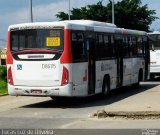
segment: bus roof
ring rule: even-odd
[[[35,29],[48,28],[59,27],[63,27],[67,29],[78,30],[86,30],[90,31],[105,32],[114,33],[127,34],[142,35],[146,35],[146,32],[142,31],[135,30],[131,30],[122,28],[116,28],[118,27],[114,24],[102,22],[97,21],[85,20],[65,20],[67,21],[63,21],[47,22],[42,22],[26,23],[11,25],[10,25],[8,29],[9,31],[12,30],[30,29]]]

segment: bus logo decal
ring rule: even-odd
[[[17,64],[17,70],[22,70],[22,64]]]

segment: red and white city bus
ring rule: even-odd
[[[120,87],[135,84],[139,85],[139,82],[147,79],[149,74],[149,49],[147,33],[142,31],[124,29],[118,28],[112,24],[87,20],[73,20],[69,21],[48,22],[40,23],[29,23],[13,25],[9,26],[8,33],[8,49],[7,60],[8,82],[8,90],[10,95],[44,96],[48,96],[52,97],[56,96],[81,97],[102,93],[103,95],[107,95],[109,91]]]

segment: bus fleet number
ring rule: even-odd
[[[56,67],[56,65],[54,64],[42,64],[42,69],[55,69]]]

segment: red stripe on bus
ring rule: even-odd
[[[60,59],[61,64],[66,64],[64,63],[68,64],[66,63],[72,63],[72,58],[71,43],[71,30],[67,29],[65,29],[64,32],[64,50]]]
[[[10,51],[10,32],[8,32],[7,45],[7,64],[13,64],[13,59],[12,55]]]

